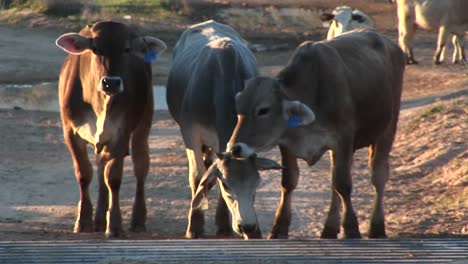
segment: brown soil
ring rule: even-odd
[[[407,67],[403,95],[405,109],[401,113],[399,128],[392,155],[393,173],[387,186],[386,205],[388,235],[392,237],[451,236],[468,236],[468,133],[467,68],[461,65],[432,66],[431,60],[436,37],[434,33],[424,33],[417,36],[415,53],[421,65]],[[102,239],[104,234],[72,234],[76,206],[79,196],[71,159],[63,141],[59,113],[50,112],[12,110],[0,110],[0,181],[0,240],[63,240]],[[158,111],[155,116],[150,142],[151,152],[151,167],[146,187],[148,212],[147,232],[138,234],[127,233],[127,238],[138,239],[182,238],[185,231],[190,195],[187,178],[187,165],[183,143],[177,126],[166,111]],[[0,84],[15,83],[35,83],[45,81],[56,81],[65,54],[53,45],[55,39],[64,30],[37,28],[21,28],[3,25],[0,29]],[[323,226],[329,202],[330,191],[328,154],[312,168],[300,161],[301,178],[293,200],[293,219],[289,238],[317,238]],[[354,183],[353,202],[359,218],[362,232],[366,234],[372,202],[372,190],[366,165],[367,151],[361,150],[356,153],[353,171]],[[262,172],[262,183],[258,191],[256,206],[264,236],[270,229],[279,197],[280,175],[276,172]],[[285,63],[294,49],[256,53],[263,74],[273,76]],[[130,162],[127,158],[121,195],[124,224],[128,227],[135,184]],[[164,84],[171,61],[170,49],[155,65],[155,83]],[[371,13],[385,17],[378,25],[394,25],[393,6],[376,5]],[[205,231],[208,237],[214,236],[214,204],[207,211]],[[396,30],[386,26],[382,30],[395,40]],[[279,161],[279,152],[275,150],[264,155]],[[439,95],[453,94],[453,100],[437,100]],[[96,198],[97,184],[94,180],[92,187],[92,197]],[[210,202],[215,201],[216,191],[212,191]]]

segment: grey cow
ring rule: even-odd
[[[221,175],[218,171],[242,171],[243,175],[238,176],[236,181],[249,180],[256,183],[258,174],[255,165],[260,163],[254,159],[239,162],[233,157],[217,159],[215,153],[224,151],[236,123],[236,116],[234,98],[236,93],[243,89],[244,81],[257,75],[258,71],[255,57],[248,48],[246,42],[229,26],[211,20],[192,26],[184,31],[177,43],[174,50],[173,65],[170,72],[167,87],[167,103],[171,114],[179,125],[186,149],[189,166],[189,180],[193,198],[192,206],[189,212],[186,238],[197,238],[203,234],[204,216],[202,208],[199,206],[200,196],[195,197],[199,186],[206,190],[208,179],[214,179],[209,175],[218,175],[223,196],[236,197],[246,197],[236,192],[235,183],[236,175]],[[220,196],[216,213],[217,236],[224,236],[232,234],[232,229],[241,235],[256,237],[260,236],[252,198],[244,205],[241,199],[224,199]],[[214,162],[213,168],[205,175],[207,169]],[[232,217],[232,225],[229,219],[229,210]],[[234,169],[223,170],[230,166]],[[232,163],[227,167],[226,162]]]
[[[376,238],[386,237],[383,204],[384,189],[389,173],[389,157],[396,129],[399,112],[405,59],[404,53],[394,42],[372,30],[355,30],[341,35],[331,40],[315,43],[307,41],[298,47],[286,67],[278,74],[277,79],[258,77],[248,81],[244,90],[236,96],[236,109],[239,114],[238,123],[229,144],[233,148],[242,148],[240,156],[255,151],[266,151],[279,144],[282,155],[283,163],[282,194],[270,238],[284,238],[288,236],[288,230],[291,219],[291,195],[297,184],[299,173],[297,158],[301,158],[311,165],[318,161],[326,151],[330,149],[332,182],[332,201],[326,222],[321,237],[326,238],[336,238],[340,230],[340,200],[344,206],[342,226],[346,238],[361,238],[357,218],[351,203],[352,182],[351,177],[351,165],[355,150],[369,146],[369,162],[375,194],[375,202],[370,224],[369,237]]]

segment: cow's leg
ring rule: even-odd
[[[134,232],[141,232],[146,230],[145,223],[146,223],[147,211],[145,199],[145,192],[144,187],[146,178],[148,174],[150,163],[148,140],[148,135],[144,136],[145,135],[134,134],[132,137],[132,150],[131,150],[135,176],[136,178],[136,189],[135,198],[133,206],[130,230]]]
[[[339,196],[337,192],[335,191],[332,185],[331,196],[331,202],[324,228],[321,234],[321,238],[334,239],[338,238],[338,234],[340,233],[340,227],[341,215],[340,217],[341,209],[341,201]],[[330,172],[333,176],[333,164],[330,165]],[[332,152],[330,152],[330,160],[332,160]]]
[[[217,227],[216,236],[221,237],[229,237],[233,236],[233,232],[230,217],[230,213],[225,201],[222,196],[221,191],[218,196],[218,200],[215,217],[215,223]],[[204,163],[206,168],[209,168],[213,162],[215,153],[211,150],[204,150],[205,156]]]
[[[151,113],[145,115],[145,120],[142,121],[141,125],[133,132],[131,140],[131,155],[134,167],[134,171],[136,179],[136,189],[135,198],[132,211],[132,215],[130,229],[133,232],[141,232],[147,230],[145,225],[147,216],[147,211],[145,199],[145,191],[144,187],[146,178],[147,177],[150,165],[150,161],[148,139],[151,127],[153,107],[150,108]]]
[[[70,152],[73,160],[76,178],[80,188],[80,200],[77,207],[77,216],[74,228],[74,232],[93,232],[93,225],[92,218],[93,210],[89,192],[89,188],[92,178],[93,169],[88,156],[86,146],[86,142],[80,138],[71,131],[64,130],[64,138]]]
[[[448,33],[444,25],[439,28],[438,40],[437,43],[437,48],[434,56],[433,63],[437,65],[443,62],[444,58],[445,48],[448,35]]]
[[[466,60],[465,54],[464,51],[464,46],[463,42],[464,36],[463,34],[455,33],[452,39],[453,47],[454,48],[452,62],[453,63],[455,64],[461,62],[465,62]]]
[[[107,213],[107,219],[106,236],[111,237],[119,237],[122,233],[122,219],[120,207],[119,197],[120,187],[122,179],[123,165],[125,155],[109,155],[109,153],[102,153],[103,157],[107,160],[104,170],[104,177],[105,183],[109,191],[109,205]]]
[[[372,183],[374,187],[375,194],[374,195],[374,206],[369,228],[369,238],[386,238],[385,226],[384,205],[384,189],[390,173],[389,162],[390,151],[391,151],[394,138],[396,131],[396,120],[395,124],[390,127],[380,138],[375,144],[370,146],[369,151],[369,166],[371,170]]]
[[[198,145],[192,149],[187,148],[186,151],[189,164],[189,183],[191,188],[192,198],[193,198],[197,189],[202,176],[206,170],[203,159],[203,155],[202,151],[201,146]],[[190,238],[199,238],[203,234],[204,218],[204,211],[200,208],[195,209],[191,208],[189,212],[188,220],[188,224],[185,237]]]
[[[106,216],[109,205],[109,191],[105,182],[104,175],[104,169],[106,164],[106,160],[97,155],[96,163],[97,163],[98,180],[99,186],[98,193],[98,197],[95,215],[94,222],[94,227],[96,232],[105,232],[107,225],[106,220]]]
[[[414,25],[408,25],[405,23],[402,24],[400,21],[399,30],[399,45],[406,55],[407,59],[407,64],[415,64],[419,63],[415,60],[413,50],[412,43],[414,35],[416,30]]]
[[[288,238],[289,226],[291,222],[291,208],[292,192],[296,187],[298,182],[299,176],[299,168],[297,163],[297,159],[287,148],[280,146],[280,151],[282,156],[282,160],[283,170],[282,168],[281,195],[280,203],[276,212],[272,230],[268,237],[270,239],[284,238]]]
[[[351,170],[353,154],[353,145],[349,143],[348,144],[342,143],[340,147],[332,151],[331,157],[332,175],[332,185],[334,189],[340,196],[343,206],[342,226],[344,230],[345,238],[361,238],[361,236],[356,215],[352,206],[351,197],[352,187]],[[332,226],[332,223],[326,223],[325,226]]]
[[[233,232],[230,218],[230,214],[227,206],[223,198],[221,193],[219,193],[217,206],[215,218],[215,223],[217,227],[216,236],[221,237],[229,237],[233,236]]]

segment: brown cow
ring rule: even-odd
[[[326,223],[322,233],[322,238],[336,238],[340,230],[340,199],[344,209],[342,225],[346,238],[361,238],[356,215],[351,202],[351,166],[354,152],[358,149],[369,146],[369,161],[375,193],[375,202],[370,225],[369,236],[373,238],[385,237],[384,209],[383,204],[384,189],[389,173],[389,156],[397,126],[405,60],[404,54],[397,44],[380,34],[371,30],[354,30],[324,42],[305,42],[298,47],[286,67],[279,72],[278,79],[260,77],[249,80],[244,90],[236,96],[236,109],[240,118],[229,143],[230,149],[242,147],[240,156],[247,156],[256,151],[266,151],[279,144],[283,162],[282,194],[270,238],[288,237],[288,230],[291,219],[291,195],[297,184],[299,173],[297,158],[302,158],[311,165],[318,161],[326,151],[330,149],[332,182],[332,201]]]
[[[69,53],[62,68],[59,80],[59,98],[64,137],[74,163],[76,177],[80,187],[80,198],[74,232],[106,231],[107,236],[117,237],[122,231],[122,221],[119,203],[119,192],[122,176],[124,157],[131,152],[137,184],[131,223],[131,231],[145,231],[146,211],[144,192],[144,184],[149,168],[149,156],[148,137],[152,122],[153,108],[152,73],[150,61],[167,47],[165,43],[155,37],[140,36],[123,23],[107,21],[84,27],[79,33],[70,33],[60,36],[56,41],[57,46]],[[92,220],[93,210],[89,192],[89,187],[93,174],[87,151],[87,144],[93,145],[97,159],[99,193],[94,222],[94,230]]]

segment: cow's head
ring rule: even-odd
[[[294,127],[298,127],[310,124],[315,120],[315,115],[309,107],[300,101],[294,100],[290,100],[282,90],[279,80],[265,77],[258,77],[250,79],[246,82],[245,89],[237,94],[235,99],[238,116],[238,121],[235,129],[228,144],[228,150],[231,150],[234,146],[241,147],[242,156],[256,151],[266,151],[276,146],[284,132],[289,128]]]
[[[334,9],[332,13],[322,13],[320,17],[322,21],[327,22],[332,21],[328,32],[327,39],[330,39],[339,35],[345,32],[358,28],[373,28],[373,21],[366,14],[359,10],[346,6],[339,6]]]
[[[277,169],[281,169],[280,165],[269,159],[257,157],[255,153],[251,153],[248,157],[244,157],[240,156],[240,149],[233,149],[230,153],[217,154],[219,159],[216,159],[203,176],[191,204],[192,209],[206,207],[207,203],[207,191],[218,182],[222,196],[231,214],[232,223],[232,227],[234,231],[246,239],[253,238],[261,238],[261,234],[256,215],[254,204],[256,189],[260,182],[259,170]]]
[[[78,33],[67,33],[60,36],[56,41],[56,45],[61,48],[69,54],[85,56],[86,64],[90,67],[87,71],[88,77],[92,79],[98,90],[107,96],[111,96],[120,93],[125,89],[124,84],[131,71],[131,67],[136,60],[142,62],[151,62],[155,57],[166,49],[166,44],[162,41],[154,37],[145,36],[143,37],[139,36],[128,26],[122,23],[111,21],[98,22],[90,26],[87,26]]]

